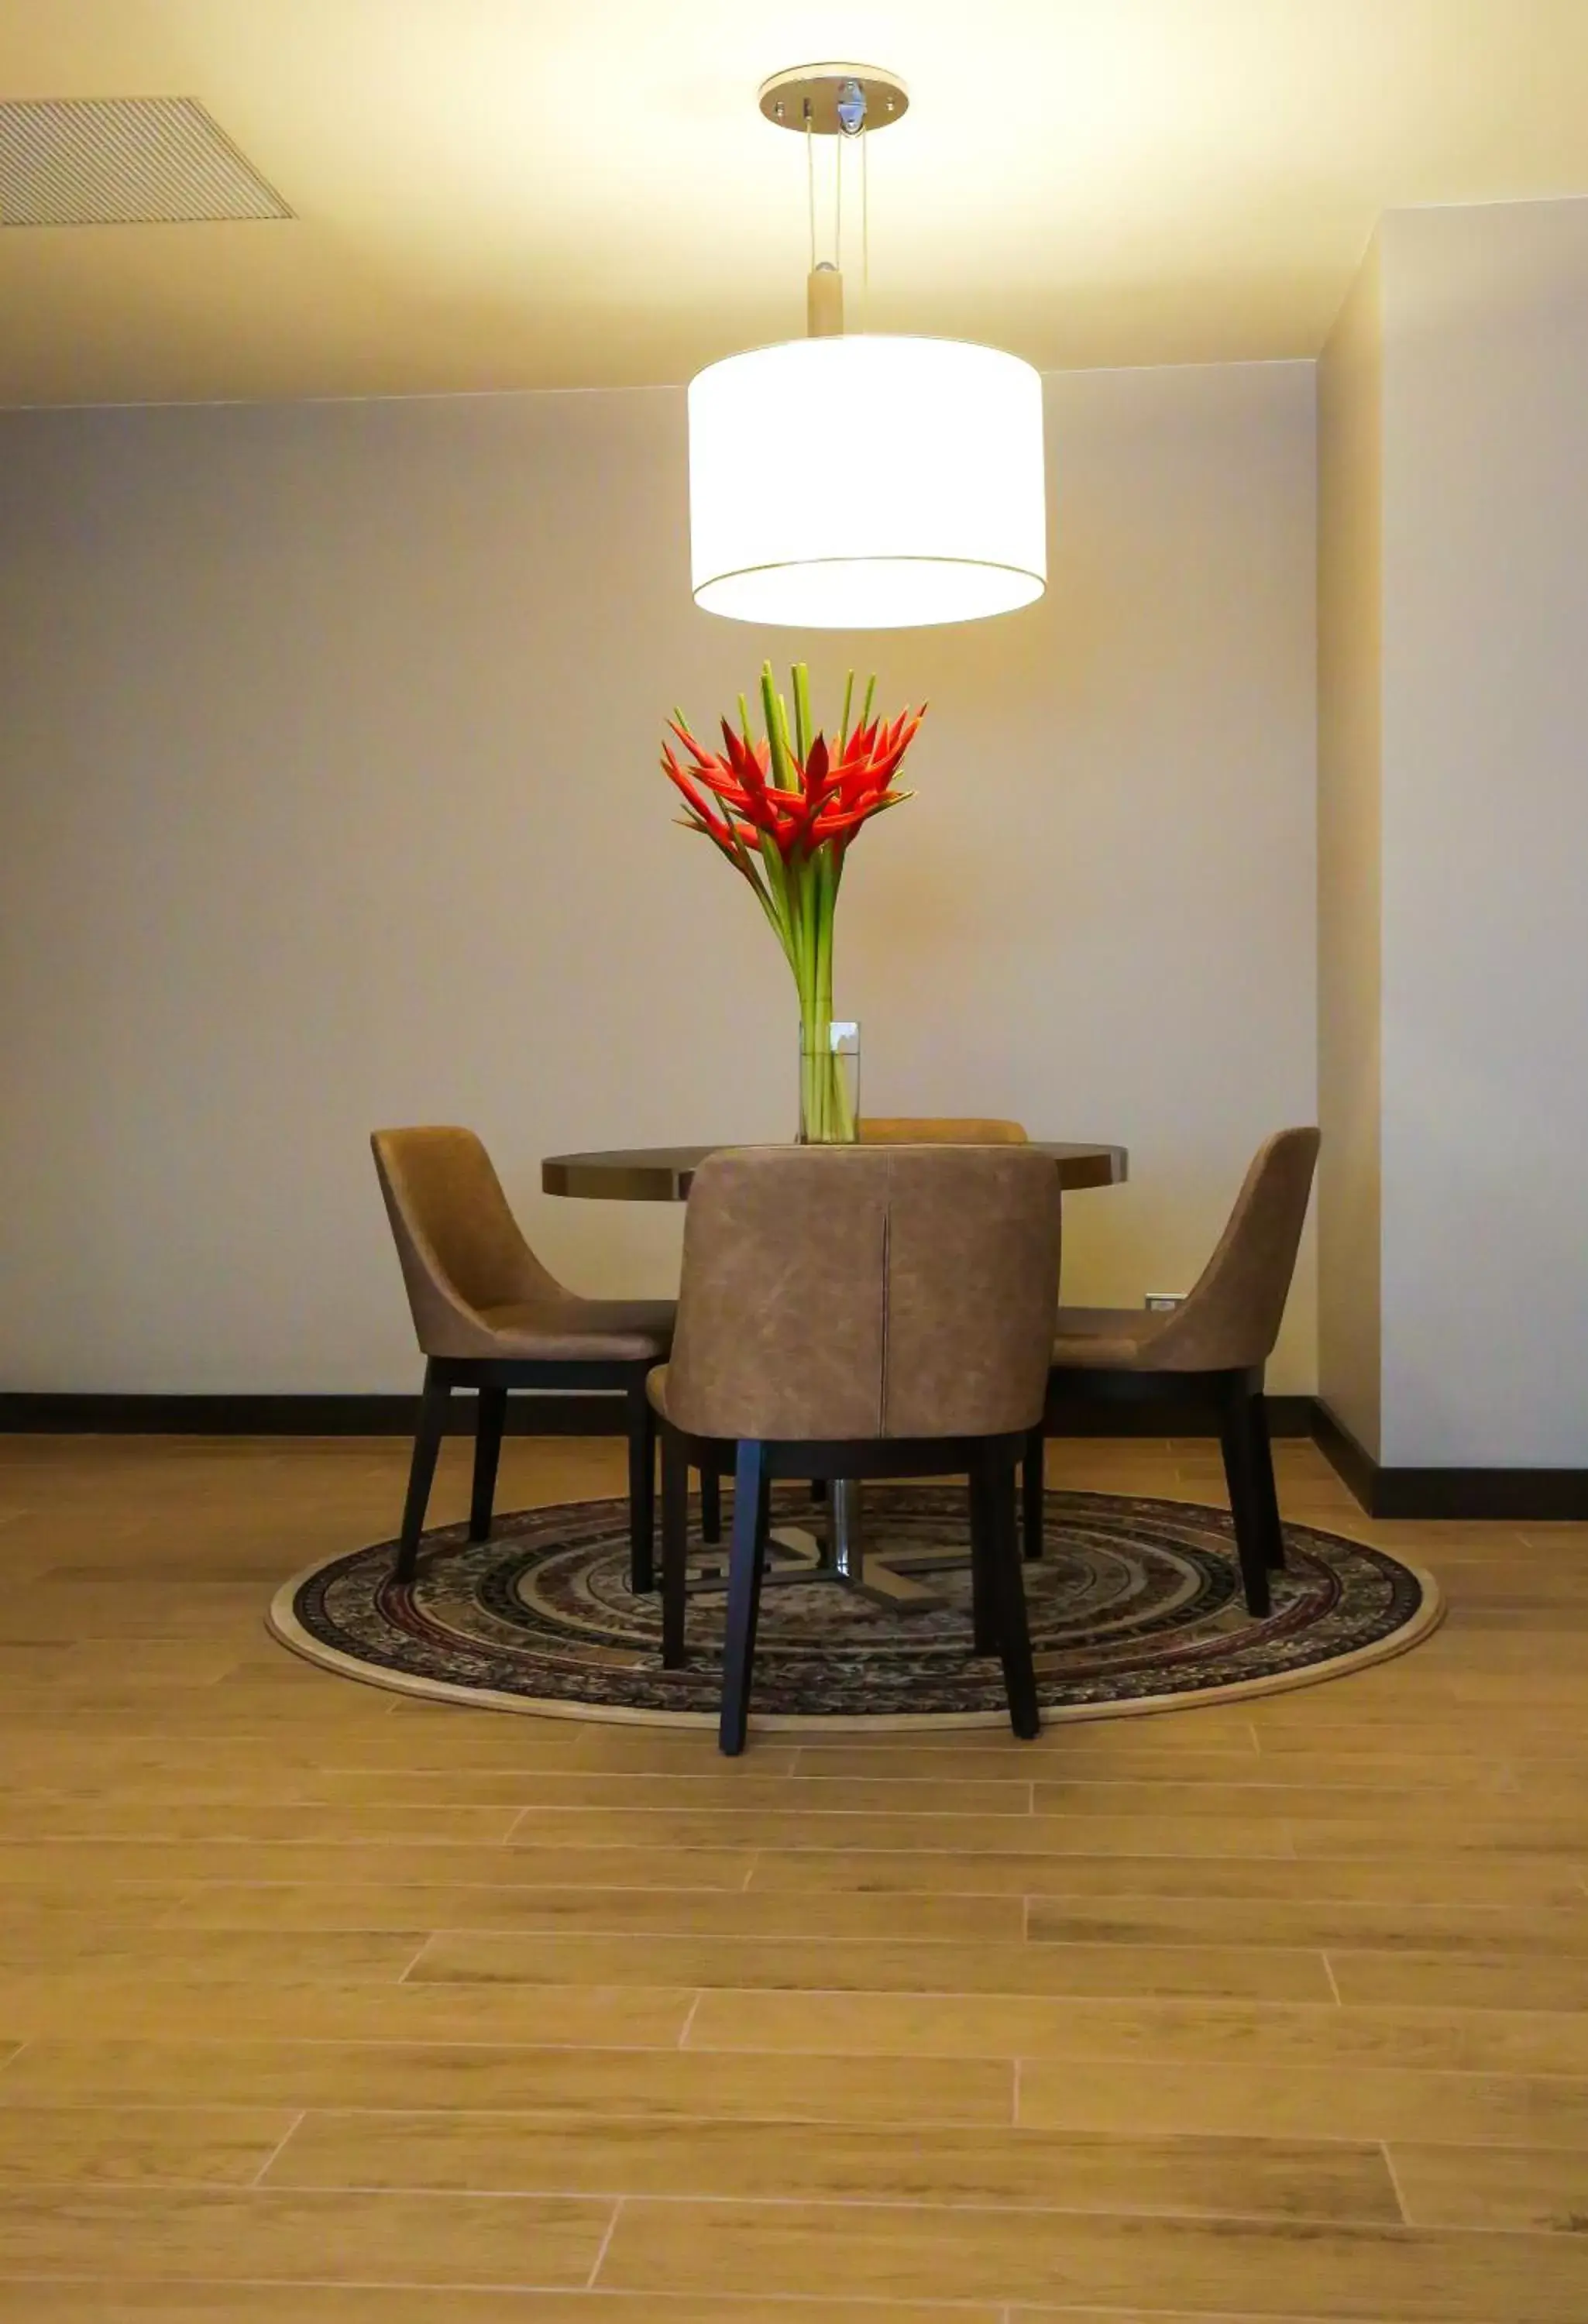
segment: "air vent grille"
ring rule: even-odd
[[[294,213],[194,98],[142,98],[0,102],[0,227],[288,219]]]

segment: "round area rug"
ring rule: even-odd
[[[471,1545],[462,1526],[427,1534],[415,1582],[394,1584],[390,1541],[319,1563],[283,1587],[270,1610],[270,1628],[285,1645],[330,1670],[413,1695],[516,1711],[691,1726],[715,1723],[720,1693],[727,1550],[691,1541],[687,1668],[660,1667],[659,1597],[633,1598],[627,1586],[627,1503],[613,1499],[499,1516],[491,1541]],[[1057,1491],[1047,1495],[1044,1559],[1023,1567],[1040,1702],[1048,1720],[1125,1715],[1248,1696],[1325,1680],[1402,1653],[1434,1630],[1444,1610],[1432,1577],[1374,1548],[1299,1526],[1285,1526],[1288,1571],[1274,1575],[1271,1615],[1256,1620],[1244,1610],[1228,1513],[1178,1501]],[[865,1488],[865,1588],[837,1583],[821,1563],[824,1516],[798,1487],[776,1494],[753,1683],[757,1725],[834,1728],[1004,1725],[1008,1717],[998,1662],[972,1655],[965,1489],[935,1485]]]

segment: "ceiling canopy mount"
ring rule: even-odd
[[[791,68],[772,76],[761,85],[757,98],[762,115],[776,126],[822,135],[855,135],[873,133],[902,118],[909,105],[907,87],[900,76],[874,67],[829,62]]]

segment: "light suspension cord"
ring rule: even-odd
[[[861,147],[863,274],[862,315],[863,327],[869,331],[869,178],[867,136],[867,124],[863,121],[860,135]]]
[[[807,135],[808,180],[808,201],[810,249],[810,271],[814,272],[817,265],[817,238],[814,165],[814,137],[811,103],[808,97],[804,108]]]
[[[843,152],[846,140],[841,133],[835,141],[836,148],[835,242],[834,254],[835,263],[841,272],[843,263]]]

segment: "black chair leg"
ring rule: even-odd
[[[505,1421],[507,1390],[499,1387],[483,1387],[478,1390],[475,1446],[469,1528],[469,1541],[481,1544],[490,1538],[501,1445]]]
[[[706,1466],[700,1471],[701,1536],[703,1542],[711,1546],[719,1544],[722,1537],[721,1480],[716,1467]]]
[[[1258,1423],[1250,1382],[1244,1373],[1227,1374],[1221,1382],[1222,1443],[1246,1607],[1254,1617],[1265,1618],[1270,1610],[1268,1546],[1262,1512],[1255,1432]]]
[[[653,1553],[655,1521],[655,1416],[647,1395],[644,1378],[632,1382],[627,1391],[627,1420],[631,1549],[630,1586],[634,1595],[649,1593],[654,1587]]]
[[[1014,1456],[1001,1449],[986,1456],[986,1561],[995,1602],[997,1631],[1012,1730],[1020,1739],[1030,1739],[1039,1733],[1040,1723],[1024,1591],[1020,1537],[1017,1524]]]
[[[724,1755],[739,1756],[745,1743],[764,1554],[768,1484],[765,1446],[749,1439],[740,1443],[737,1451],[719,1744]]]
[[[995,1585],[991,1573],[991,1540],[992,1519],[986,1474],[981,1465],[973,1465],[967,1480],[972,1554],[971,1558],[973,1630],[973,1653],[978,1656],[990,1656],[999,1652]]]
[[[1045,1506],[1045,1432],[1040,1421],[1027,1435],[1022,1460],[1021,1508],[1023,1533],[1023,1555],[1027,1562],[1039,1562],[1043,1555]]]
[[[684,1443],[669,1428],[661,1433],[662,1510],[661,1522],[662,1661],[664,1668],[681,1667],[686,1660],[685,1643],[687,1586],[688,1462]]]
[[[450,1385],[431,1359],[428,1363],[417,1418],[409,1482],[392,1577],[401,1583],[412,1581],[416,1569],[419,1547],[450,1397]]]
[[[824,1478],[818,1478],[808,1480],[809,1498],[812,1503],[818,1506],[826,1503],[827,1497],[827,1480]]]
[[[1266,1566],[1271,1571],[1285,1571],[1286,1560],[1282,1523],[1279,1508],[1266,1406],[1260,1377],[1250,1401],[1256,1498],[1263,1537]]]

